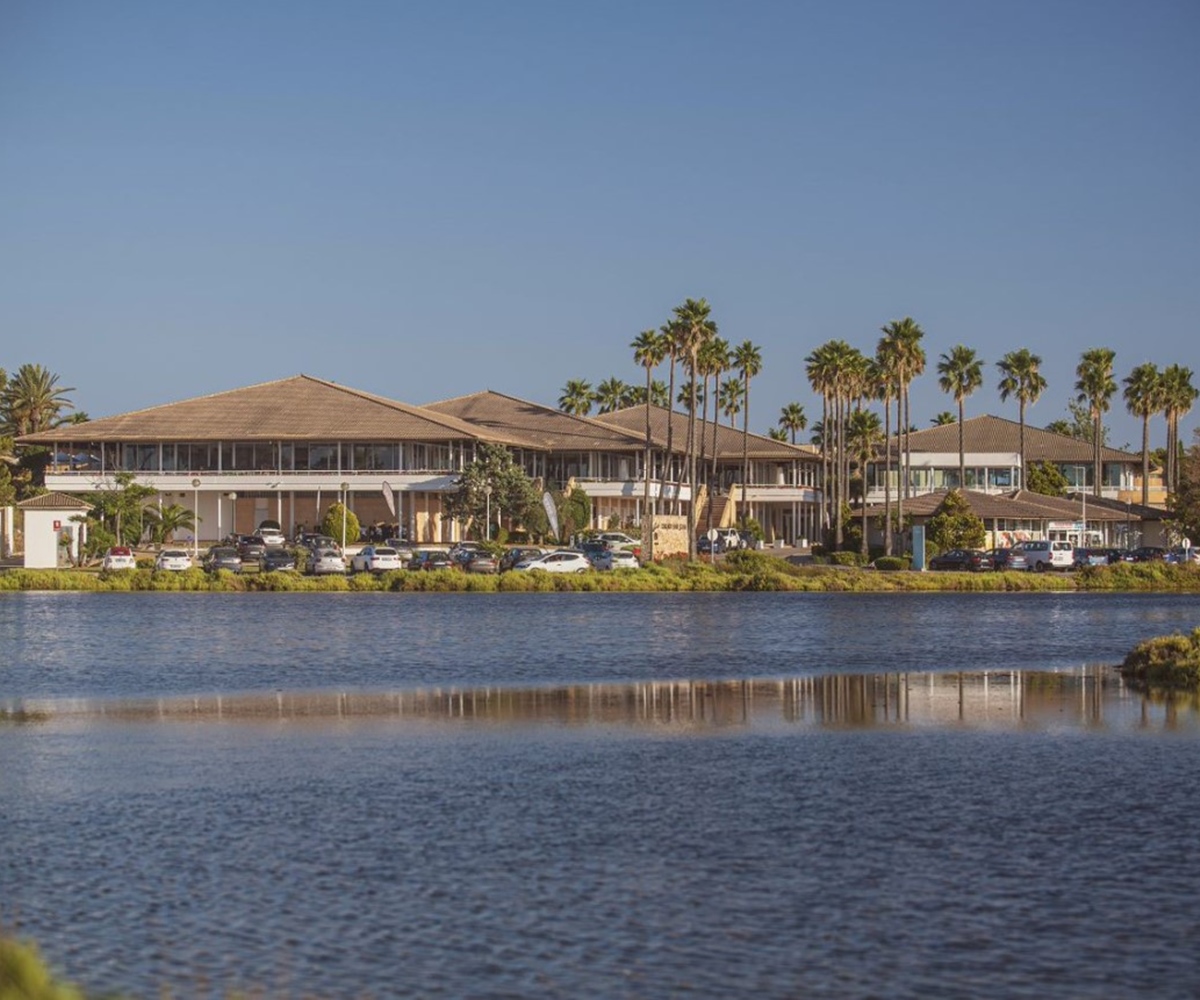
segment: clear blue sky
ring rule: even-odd
[[[924,328],[930,362],[961,341],[990,363],[967,413],[1017,414],[997,399],[994,360],[1025,346],[1042,354],[1050,390],[1029,416],[1037,426],[1063,416],[1082,349],[1114,347],[1119,378],[1143,361],[1200,368],[1200,5],[1193,0],[1015,0],[1008,2],[555,3],[243,2],[181,3],[6,0],[0,10],[0,367],[39,362],[58,372],[79,407],[95,417],[305,372],[417,404],[488,387],[553,405],[568,378],[641,380],[628,346],[640,330],[659,326],[685,297],[707,297],[723,337],[760,344],[766,369],[753,383],[751,426],[761,433],[792,399],[821,415],[804,375],[804,356],[830,337],[873,351],[882,323],[911,314]],[[954,406],[929,373],[913,387],[917,423]],[[1113,443],[1140,445],[1140,425],[1114,400]]]

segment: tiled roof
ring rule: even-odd
[[[1076,499],[1060,498],[1020,490],[1007,493],[995,494],[967,490],[961,491],[973,513],[986,520],[1003,518],[1025,520],[1082,520],[1085,505]],[[949,491],[941,490],[907,498],[903,504],[905,514],[911,514],[916,517],[929,517],[935,513]],[[1136,511],[1127,511],[1123,504],[1119,510],[1099,505],[1089,495],[1086,505],[1087,522],[1143,520]],[[884,509],[882,504],[868,505],[867,516],[882,516]],[[1162,511],[1154,511],[1160,517]]]
[[[93,505],[82,500],[78,497],[58,492],[48,492],[17,503],[17,507],[23,510],[69,510],[84,511],[91,510]]]
[[[1015,454],[1020,452],[1020,422],[990,415],[983,415],[963,421],[964,451],[968,453],[1000,453]],[[1091,443],[1032,426],[1027,423],[1025,429],[1026,458],[1029,463],[1047,461],[1061,464],[1091,464],[1093,456]],[[959,427],[957,422],[912,432],[909,436],[910,450],[914,452],[959,453]],[[1139,455],[1106,447],[1101,449],[1102,461],[1115,462],[1141,461]]]
[[[574,416],[559,410],[489,390],[429,404],[422,409],[455,417],[475,427],[484,428],[514,443],[524,442],[526,447],[554,451],[621,450],[634,451],[644,447],[644,433],[636,434],[594,419]]]
[[[819,455],[811,447],[797,446],[752,433],[749,435],[748,454],[751,459],[789,461],[798,459],[819,460]],[[681,454],[686,448],[688,414],[651,406],[651,436],[656,448],[665,448],[666,444],[668,421],[673,422],[672,448]],[[644,440],[646,408],[643,404],[599,415],[595,419],[601,422],[626,429]],[[743,433],[741,429],[718,423],[716,434],[718,458],[729,460],[740,459],[743,445]],[[704,424],[706,437],[705,454],[712,454],[713,424],[711,420]],[[698,416],[696,426],[701,427]]]
[[[97,441],[295,440],[422,441],[474,440],[504,441],[503,437],[449,415],[433,412],[306,375],[292,377],[72,425],[19,438],[21,444],[47,444],[60,441]]]

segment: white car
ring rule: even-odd
[[[518,562],[512,569],[525,571],[538,570],[554,573],[584,573],[589,571],[592,567],[583,552],[572,550],[558,550],[548,554]]]
[[[108,549],[103,558],[102,565],[102,570],[115,570],[136,569],[136,560],[131,548],[123,546],[116,546]]]
[[[1041,572],[1052,569],[1071,570],[1074,563],[1074,547],[1070,542],[1041,539],[1024,540],[1017,548],[1023,554],[1027,570]]]
[[[633,552],[627,549],[608,549],[595,557],[592,564],[596,570],[605,571],[620,569],[640,569],[640,564]]]
[[[351,571],[356,572],[364,572],[381,573],[392,570],[398,570],[402,568],[402,562],[399,552],[392,547],[367,545],[351,558]]]
[[[186,571],[192,567],[192,560],[186,551],[175,549],[164,549],[158,555],[155,562],[155,569],[165,571]]]

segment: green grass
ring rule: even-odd
[[[313,577],[287,572],[235,574],[225,571],[210,575],[198,569],[172,573],[141,569],[108,573],[84,570],[9,570],[0,574],[0,591],[209,592],[467,592],[474,593],[511,592],[920,592],[1133,591],[1200,592],[1200,567],[1154,563],[1091,567],[1077,573],[969,572],[916,573],[904,570],[882,571],[835,565],[795,565],[767,552],[737,551],[714,563],[673,558],[636,570],[559,575],[536,572],[511,572],[500,575],[470,574],[457,570],[418,571],[398,570],[375,576],[367,574]]]

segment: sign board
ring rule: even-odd
[[[715,542],[720,536],[720,532],[715,528],[710,528],[707,533],[707,537],[710,542]]]
[[[912,528],[912,570],[926,570],[925,549],[925,525],[914,525]]]
[[[59,520],[53,520],[53,528],[56,532],[62,528],[62,522]]]

